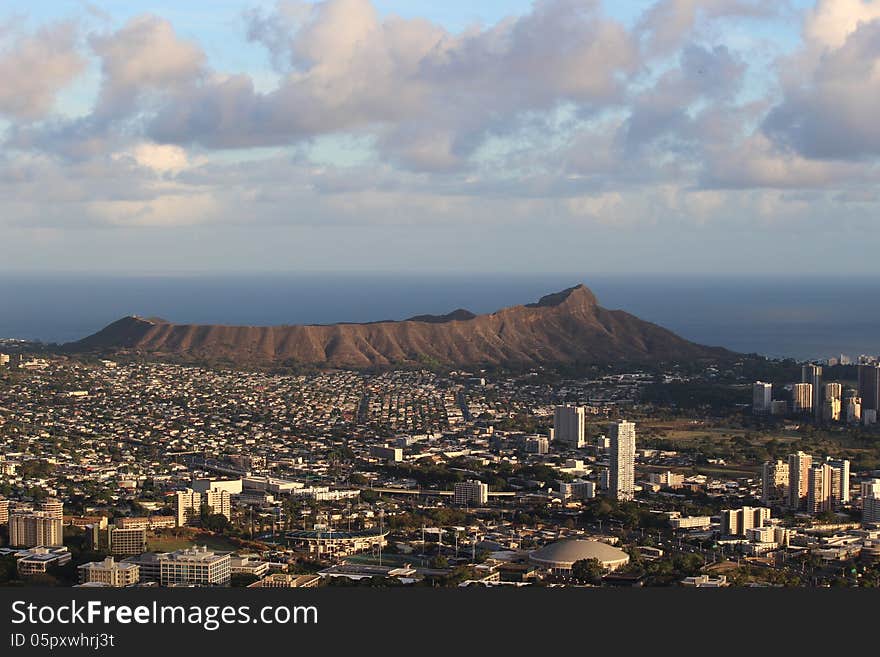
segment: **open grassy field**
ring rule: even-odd
[[[231,551],[239,549],[233,542],[223,536],[205,533],[187,528],[171,530],[162,530],[147,533],[147,551],[166,552],[189,548],[196,545],[205,546],[216,551]]]

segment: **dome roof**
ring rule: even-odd
[[[543,546],[530,554],[530,559],[535,563],[561,566],[570,565],[579,560],[588,559],[596,559],[604,565],[629,561],[629,555],[625,552],[606,543],[594,540],[574,539],[560,541]]]

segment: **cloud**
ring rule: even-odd
[[[293,142],[324,134],[365,131],[378,135],[377,146],[399,166],[430,170],[446,170],[461,165],[488,133],[502,131],[523,112],[552,109],[568,101],[591,109],[621,102],[625,90],[624,78],[638,68],[637,50],[630,34],[619,24],[602,15],[597,1],[549,0],[537,3],[532,12],[490,27],[453,34],[426,19],[380,18],[368,0],[326,0],[297,15],[295,24],[284,14],[251,17],[250,36],[268,45],[276,61],[285,59],[287,71],[279,87],[270,93],[257,93],[249,77],[217,75],[175,97],[159,111],[147,130],[155,140],[228,148]]]
[[[782,3],[769,3],[762,0],[659,0],[645,10],[637,22],[634,30],[641,40],[646,51],[655,54],[667,54],[676,50],[695,30],[701,22],[728,17],[767,17],[777,14],[781,9]]]
[[[148,101],[147,94],[167,95],[177,93],[190,85],[202,74],[205,63],[205,55],[199,46],[179,38],[170,22],[154,15],[145,15],[130,19],[122,28],[111,33],[94,35],[90,40],[92,49],[100,58],[103,76],[100,93],[94,113],[98,118],[111,119],[126,115],[138,109],[138,104]]]
[[[796,152],[802,156],[814,159],[862,159],[880,156],[880,123],[876,120],[880,113],[880,18],[872,18],[867,10],[863,12],[867,20],[841,20],[839,12],[819,11],[807,23],[807,34],[827,47],[815,60],[802,52],[788,63],[788,75],[783,101],[768,114],[763,126],[765,133],[779,144]]]
[[[52,110],[58,93],[75,79],[85,68],[86,60],[77,50],[77,25],[68,21],[45,26],[30,34],[22,34],[0,27],[0,114],[17,120],[30,121],[42,118]]]

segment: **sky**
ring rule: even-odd
[[[846,0],[630,0],[481,0],[326,0],[319,2],[6,0],[0,14],[0,272],[168,273],[261,271],[558,272],[863,276],[876,272],[880,114],[880,1]]]

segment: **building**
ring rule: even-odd
[[[771,407],[770,412],[772,416],[783,416],[787,415],[788,411],[788,402],[784,400],[775,400],[771,402]]]
[[[44,511],[34,511],[27,513],[12,513],[9,517],[9,539],[11,547],[19,547],[34,548],[39,546],[48,547],[59,547],[63,545],[63,521],[61,516],[49,515]]]
[[[120,517],[113,520],[116,527],[122,529],[146,529],[172,528],[176,526],[177,520],[175,516],[167,516],[153,515],[148,517]]]
[[[287,532],[285,538],[289,546],[308,552],[309,555],[320,558],[344,557],[349,555],[381,548],[386,545],[387,532],[375,529],[361,531],[313,530],[307,530]]]
[[[822,389],[822,367],[814,364],[802,365],[802,383],[807,383],[811,385],[812,401],[812,408],[817,419],[820,418],[822,403],[821,393]]]
[[[711,516],[687,516],[685,517],[679,517],[669,518],[670,525],[674,530],[695,529],[708,529],[711,525]]]
[[[231,495],[237,495],[242,493],[243,487],[243,482],[241,478],[231,479],[201,478],[193,478],[191,488],[196,492],[204,494],[212,490],[225,490]]]
[[[525,453],[530,454],[544,455],[549,453],[549,438],[542,436],[524,436],[518,441],[518,445]]]
[[[120,587],[131,586],[138,583],[140,579],[140,570],[137,564],[122,562],[116,562],[113,557],[107,557],[103,561],[86,563],[78,567],[79,579],[80,584],[98,583],[113,587]]]
[[[880,406],[880,364],[872,363],[870,364],[858,364],[858,396],[861,400],[862,411],[869,410],[874,411],[874,418]]]
[[[18,573],[22,576],[29,576],[46,573],[50,568],[63,566],[71,561],[72,557],[66,547],[51,547],[39,546],[16,553]]]
[[[822,420],[826,422],[836,422],[841,419],[842,401],[840,398],[826,398],[822,404]]]
[[[832,503],[835,509],[848,504],[851,500],[849,485],[850,479],[850,464],[849,460],[843,459],[834,459],[830,457],[826,457],[826,462],[831,469],[831,493]]]
[[[859,424],[861,421],[861,398],[854,396],[844,397],[841,414],[845,422],[849,424]]]
[[[37,504],[37,510],[43,512],[49,517],[63,520],[63,504],[58,498],[50,497],[43,500]]]
[[[863,524],[880,524],[880,479],[875,478],[861,483],[861,494],[863,510]]]
[[[789,474],[789,487],[788,504],[789,508],[796,510],[800,509],[806,505],[808,488],[808,474],[809,470],[812,465],[812,456],[800,451],[795,454],[791,454],[788,458]]]
[[[540,569],[551,574],[565,576],[571,576],[572,565],[578,561],[596,559],[604,570],[612,571],[626,565],[629,561],[629,556],[626,552],[606,543],[600,541],[580,539],[568,539],[546,545],[530,553],[529,561]]]
[[[759,415],[767,414],[771,411],[772,395],[772,384],[758,381],[753,384],[753,413]]]
[[[745,536],[749,529],[764,527],[766,523],[771,517],[771,509],[764,507],[743,507],[739,509],[723,510],[721,514],[721,534],[724,536]]]
[[[826,463],[817,463],[810,467],[807,474],[807,503],[806,508],[809,513],[820,513],[832,510],[832,499],[831,492],[832,476],[831,467]]]
[[[808,414],[812,412],[813,396],[813,392],[812,385],[808,383],[795,383],[792,388],[792,411],[796,414]]]
[[[222,553],[210,551],[204,546],[179,550],[165,554],[159,555],[160,575],[160,582],[161,586],[182,585],[211,586],[225,586],[229,584],[231,576],[230,565],[231,560],[230,553]]]
[[[684,481],[684,475],[680,473],[676,473],[669,471],[658,473],[649,473],[648,480],[650,483],[658,485],[665,488],[676,489],[683,487]]]
[[[590,481],[574,481],[569,483],[565,482],[560,482],[559,487],[559,491],[560,497],[564,500],[580,500],[591,499],[596,496],[595,483]]]
[[[175,492],[175,509],[176,523],[178,527],[186,526],[200,516],[202,498],[201,493],[199,493],[189,488],[183,491],[179,491]]]
[[[610,496],[621,501],[633,500],[635,488],[634,472],[636,445],[635,423],[623,420],[609,426],[610,450],[609,489]]]
[[[763,504],[768,504],[774,502],[786,502],[787,500],[789,485],[789,463],[778,459],[774,462],[770,461],[764,463],[762,467],[762,495],[761,500]]]
[[[4,498],[0,498],[0,525],[8,524],[9,518],[9,500]]]
[[[686,587],[701,588],[721,588],[729,586],[726,576],[722,575],[716,577],[706,574],[696,576],[690,576],[681,580],[681,584]]]
[[[842,385],[837,382],[829,382],[824,385],[824,400],[833,399],[842,399],[843,393]]]
[[[569,404],[556,406],[554,410],[554,439],[575,448],[581,448],[585,446],[585,415],[586,411],[585,407]]]
[[[454,483],[453,498],[454,503],[458,505],[469,506],[477,506],[486,504],[488,500],[488,485],[477,480],[468,480]]]
[[[230,564],[230,575],[244,574],[251,575],[260,578],[268,573],[270,568],[269,562],[264,561],[247,556],[231,557]]]
[[[121,528],[117,526],[107,527],[108,550],[111,554],[118,555],[133,555],[140,554],[146,551],[146,529],[128,528]]]
[[[322,579],[319,575],[294,575],[283,573],[273,573],[260,580],[249,585],[248,588],[298,588],[315,587],[319,585]]]
[[[209,513],[223,515],[231,521],[231,495],[227,487],[209,488],[204,492],[199,492],[192,489],[187,489],[175,492],[175,509],[177,526],[184,526],[192,523],[201,517],[202,505],[206,506]]]
[[[159,582],[161,578],[161,573],[160,558],[164,553],[146,552],[145,553],[124,558],[120,563],[136,564],[139,569],[140,582]]]
[[[379,446],[374,446],[370,448],[370,455],[376,458],[391,462],[403,462],[403,449],[399,447],[391,447],[386,444]]]

